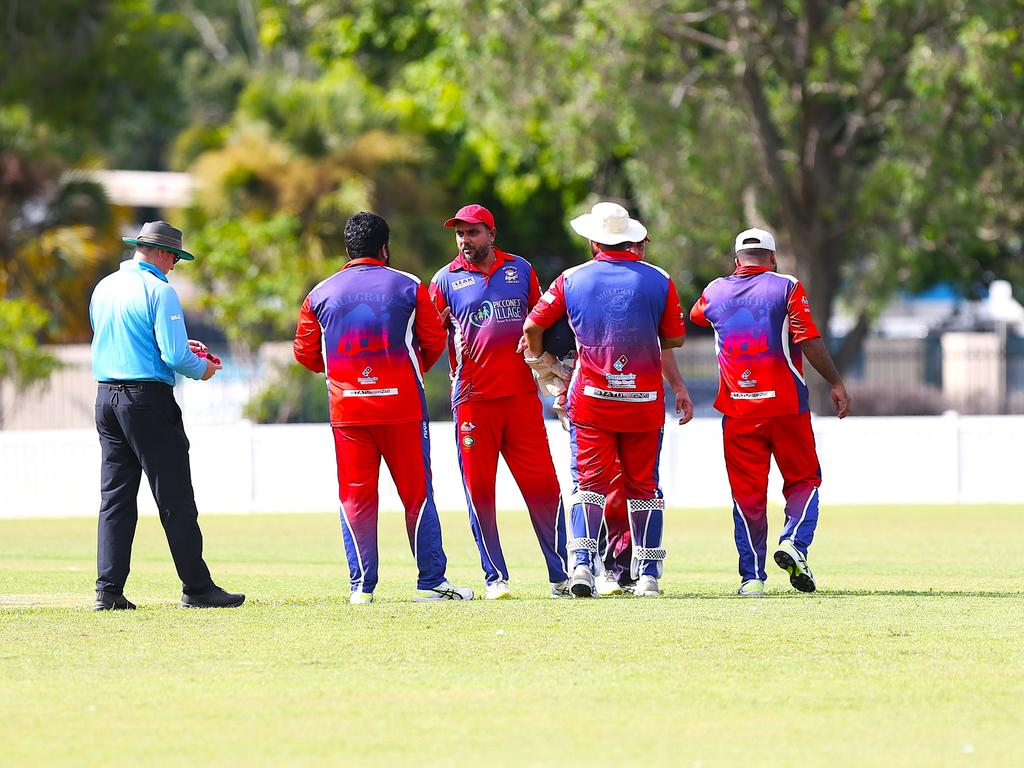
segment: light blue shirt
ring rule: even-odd
[[[97,381],[152,380],[174,385],[176,372],[193,379],[201,379],[208,364],[190,350],[181,304],[176,292],[160,269],[142,260],[130,260],[121,263],[119,270],[100,281],[93,292],[90,304],[90,320],[94,334],[92,344],[92,372]]]

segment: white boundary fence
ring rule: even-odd
[[[1024,503],[1024,486],[1019,475],[1024,447],[1024,416],[961,416],[951,413],[937,417],[815,419],[814,426],[823,471],[822,504],[889,504]],[[337,480],[331,431],[327,425],[242,425],[189,428],[193,481],[200,513],[332,511],[337,509]],[[95,516],[99,499],[99,445],[94,430],[0,432],[0,517]],[[731,502],[722,456],[721,426],[719,419],[698,419],[685,426],[667,423],[660,465],[661,482],[669,507],[728,507]],[[465,499],[457,464],[452,422],[431,424],[432,457],[436,503],[441,510],[465,510]],[[556,422],[548,423],[549,443],[566,494],[571,490],[568,473],[568,438]],[[500,464],[496,498],[500,509],[520,509],[524,503],[505,465]],[[381,470],[381,510],[399,510],[398,498],[385,466]],[[156,513],[151,494],[144,481],[140,496],[140,512]],[[781,501],[781,481],[773,464],[769,500]]]

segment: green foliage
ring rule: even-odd
[[[60,365],[57,359],[40,348],[37,339],[47,322],[47,314],[41,307],[23,299],[0,299],[0,384],[10,382],[19,392],[47,380],[52,372]],[[0,428],[3,424],[3,413],[0,409]]]
[[[245,417],[257,423],[324,423],[330,421],[326,386],[323,375],[315,375],[295,363],[276,368],[268,377],[269,381],[258,394],[247,403],[243,411]]]
[[[253,219],[213,219],[189,236],[190,246],[197,255],[192,276],[201,287],[200,306],[209,312],[218,325],[226,329],[234,340],[253,350],[263,340],[288,337],[294,333],[295,322],[303,297],[314,284],[340,267],[340,262],[303,251],[298,220],[293,216],[278,214],[264,221]]]

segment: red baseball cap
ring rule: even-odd
[[[495,229],[494,218],[490,211],[484,207],[476,204],[470,204],[459,209],[453,217],[444,222],[444,227],[454,227],[456,222],[459,221],[470,223],[482,223],[491,229]]]

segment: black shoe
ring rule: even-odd
[[[214,587],[211,591],[198,595],[182,595],[181,606],[188,608],[227,608],[240,606],[245,601],[245,595],[229,593],[219,587]]]
[[[97,591],[93,611],[112,610],[136,610],[136,605],[125,598],[123,594],[117,595],[103,591]]]

